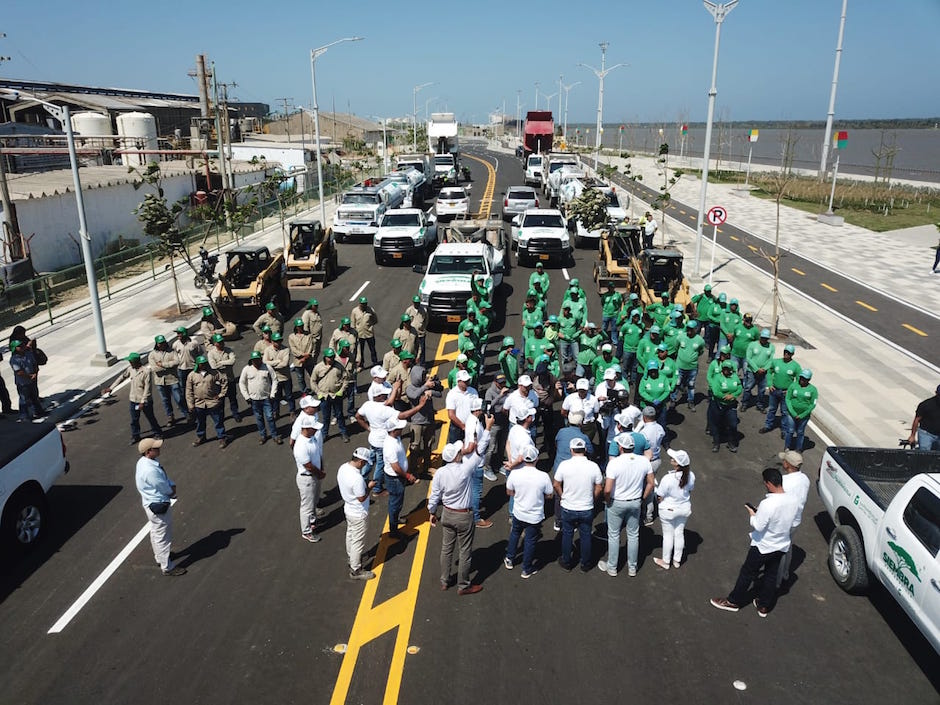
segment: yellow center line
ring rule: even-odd
[[[476,218],[488,218],[492,208],[492,202],[495,189],[495,169],[491,163],[485,160],[473,155],[465,153],[463,156],[469,158],[482,164],[486,167],[488,174],[487,183],[481,201],[479,210],[476,215]]]
[[[407,528],[416,532],[415,553],[406,589],[378,605],[374,604],[388,551],[394,542],[387,534],[389,527],[387,517],[373,567],[376,577],[367,581],[345,650],[344,656],[331,699],[331,705],[342,705],[346,702],[360,651],[369,642],[398,627],[383,700],[384,705],[394,705],[398,702],[403,671],[430,532],[427,509],[412,513]],[[456,359],[457,352],[445,355],[443,351],[446,344],[457,340],[456,335],[442,334],[434,359],[438,361]],[[446,442],[449,424],[446,410],[440,409],[436,417],[442,422],[439,441],[435,453],[440,454]],[[430,372],[436,375],[439,364]],[[374,681],[380,683],[383,679],[379,677]]]
[[[923,337],[927,337],[927,333],[917,328],[905,323],[906,324],[902,324],[903,327],[913,332],[918,335]]]
[[[756,252],[758,251],[758,248],[752,245],[748,245],[748,248],[753,251]]]
[[[732,240],[739,241],[739,238],[737,236],[731,235],[730,236],[730,237]]]
[[[679,211],[681,215],[686,215],[686,211],[681,209]]]
[[[878,309],[866,303],[856,299],[855,303],[875,313]]]
[[[820,286],[824,289],[829,289],[829,291],[837,291],[839,290],[834,287],[830,286],[827,284],[822,284],[818,285]]]
[[[805,276],[805,272],[794,267],[791,267],[791,270],[796,273],[802,276]]]

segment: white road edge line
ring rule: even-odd
[[[566,281],[571,279],[570,278],[567,268],[562,268],[562,272]]]
[[[366,280],[363,284],[349,299],[348,301],[351,302],[355,301],[362,291],[370,284],[370,280]]]
[[[66,611],[47,632],[48,634],[59,633],[63,630],[113,574],[133,551],[142,540],[149,534],[150,526],[149,521],[128,543],[102,572]],[[175,504],[177,500],[173,498],[171,505]]]

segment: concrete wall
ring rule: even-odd
[[[20,228],[30,238],[29,243],[35,269],[40,272],[51,272],[82,263],[78,238],[78,219],[76,201],[73,193],[15,201]],[[87,224],[91,238],[92,251],[94,258],[103,254],[109,244],[123,238],[144,240],[142,225],[133,211],[142,201],[150,187],[143,186],[136,191],[130,183],[83,190]],[[188,196],[194,189],[193,174],[186,173],[163,178],[164,193],[169,203]],[[235,174],[236,187],[251,183],[261,183],[264,179],[264,171]]]

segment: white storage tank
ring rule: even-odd
[[[110,117],[106,114],[90,111],[83,111],[71,115],[72,127],[79,145],[103,148],[108,147],[113,147],[113,141],[100,136],[113,135],[114,133]],[[94,136],[89,138],[83,138],[84,135]]]
[[[148,113],[136,112],[130,112],[117,115],[117,127],[121,149],[129,149],[158,150],[156,123],[154,116]],[[121,159],[125,165],[137,166],[144,165],[151,161],[160,161],[160,155],[152,154],[124,154]]]

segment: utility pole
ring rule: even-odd
[[[289,105],[293,105],[293,97],[281,97],[274,100],[281,102],[284,109],[287,140],[289,144],[291,140],[290,135],[290,120]]]
[[[821,154],[821,162],[818,177],[820,181],[824,179],[827,165],[833,120],[838,79],[842,50],[847,7],[847,0],[843,0],[836,52],[827,119]]]
[[[230,188],[232,189],[232,197],[234,198],[235,185],[234,170],[232,162],[232,154],[231,127],[227,102],[228,98],[227,93],[228,87],[237,87],[237,83],[233,82],[229,83],[221,83],[222,95],[222,101],[221,105],[223,126],[223,133],[225,148],[225,161],[227,168]]]
[[[573,88],[581,83],[580,81],[565,85],[561,85],[565,92],[564,114],[563,127],[563,137],[567,142],[567,128],[568,106],[569,91]]]
[[[521,90],[517,89],[516,116],[516,136],[517,140],[521,140],[521,104],[520,102]]]
[[[220,112],[219,85],[216,79],[215,65],[213,61],[211,74],[213,85],[213,94],[216,132],[219,167],[223,190],[223,204],[225,216],[226,229],[233,234],[234,240],[238,242],[238,235],[233,230],[230,207],[230,182],[228,176],[228,170],[225,163],[225,157],[224,140],[222,128],[222,120]],[[212,184],[207,184],[210,190]]]

